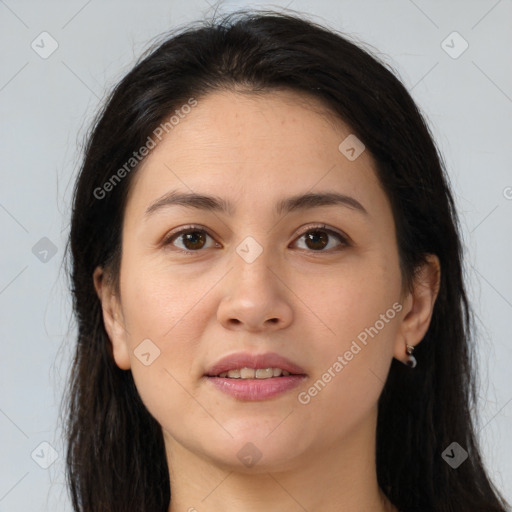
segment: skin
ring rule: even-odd
[[[227,91],[208,94],[150,153],[132,181],[124,218],[119,294],[109,285],[102,268],[96,268],[94,279],[117,366],[131,371],[144,404],[163,428],[173,498],[168,511],[320,511],[381,512],[394,509],[377,485],[375,455],[377,404],[393,357],[406,362],[406,344],[417,345],[427,331],[439,283],[439,262],[433,255],[417,277],[412,290],[404,290],[400,271],[394,220],[388,199],[377,179],[374,161],[367,150],[351,162],[337,148],[351,132],[348,126],[323,115],[324,108],[318,100],[285,90],[257,96]],[[308,376],[300,387],[268,400],[252,402],[237,400],[217,390],[203,377],[206,369],[222,357],[238,351],[279,353],[304,368]],[[308,404],[299,403],[298,392],[308,390],[350,346],[360,333],[374,324],[395,303],[403,307]],[[367,215],[343,205],[322,206],[276,216],[273,205],[286,196],[320,191],[339,192],[357,199],[367,211]],[[173,205],[145,216],[147,207],[170,190],[216,195],[232,202],[236,211],[231,215]],[[305,233],[311,232],[310,223],[349,235],[348,246],[330,234],[328,247],[306,243]],[[190,224],[198,224],[208,232],[195,246],[178,236],[168,246],[161,243],[166,236]],[[247,236],[253,237],[264,251],[250,264],[235,251]],[[133,351],[148,337],[161,353],[149,366],[142,364]],[[260,461],[247,468],[236,455],[250,441],[262,455]]]

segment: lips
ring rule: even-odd
[[[243,368],[261,369],[274,368],[279,368],[293,375],[305,375],[305,370],[301,367],[282,356],[276,353],[255,354],[243,353],[236,353],[222,358],[207,369],[204,376],[211,377],[216,377],[220,374],[232,370],[239,370]]]
[[[256,354],[238,353],[224,357],[211,366],[205,373],[205,379],[208,385],[233,398],[240,401],[262,401],[280,397],[300,385],[307,377],[303,368],[280,355],[275,353]],[[238,375],[238,379],[229,377],[227,373]],[[256,375],[255,370],[263,371],[265,375]],[[273,377],[267,375],[271,369]]]

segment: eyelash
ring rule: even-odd
[[[301,249],[316,253],[320,253],[324,252],[329,253],[341,249],[342,247],[350,245],[347,237],[329,228],[325,225],[312,225],[307,227],[295,240],[299,239],[310,232],[321,231],[333,236],[337,238],[341,243],[339,247],[328,250],[323,250]],[[213,239],[213,237],[203,227],[196,225],[190,225],[165,237],[162,243],[163,246],[167,246],[172,245],[172,241],[186,234],[198,232],[205,234]],[[200,249],[193,251],[176,248],[175,250],[181,253],[188,254],[194,254],[202,251],[205,249]]]

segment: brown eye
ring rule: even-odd
[[[325,248],[328,244],[329,240],[329,236],[325,232],[319,231],[311,231],[304,236],[306,236],[305,240],[307,245],[309,249],[317,250]]]
[[[208,238],[212,237],[202,229],[194,228],[188,228],[186,229],[175,233],[164,241],[164,245],[172,245],[186,252],[196,252],[206,247]],[[181,246],[176,244],[176,242],[180,242]]]
[[[190,226],[167,237],[163,243],[164,246],[171,245],[185,253],[189,252],[198,252],[203,249],[218,246],[210,235],[203,229]],[[301,235],[297,240],[305,239],[305,247],[299,247],[303,249],[316,252],[329,252],[349,245],[347,238],[339,233],[321,226],[310,229]],[[209,237],[214,244],[207,245]]]
[[[332,230],[320,227],[309,230],[300,236],[297,240],[305,239],[305,247],[299,247],[302,249],[318,252],[329,252],[330,249],[338,249],[348,245],[347,239],[339,233]],[[337,239],[338,243],[330,241],[333,239]],[[324,250],[326,248],[329,250]]]
[[[181,235],[184,244],[186,249],[194,250],[202,248],[205,244],[206,238],[204,234],[198,231],[193,231],[195,232],[188,233]]]

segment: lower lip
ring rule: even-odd
[[[298,386],[306,377],[305,375],[291,375],[265,379],[235,379],[216,377],[207,377],[207,379],[221,391],[239,400],[254,401],[270,399],[288,391]]]

